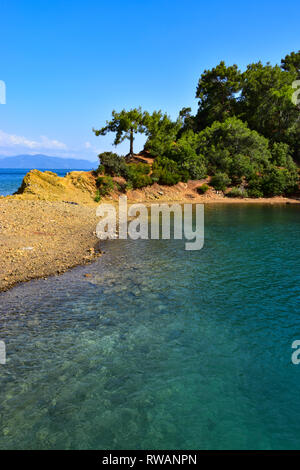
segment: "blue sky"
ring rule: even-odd
[[[249,63],[261,60],[280,64],[280,59],[293,50],[300,50],[299,5],[295,0],[241,2],[237,1],[151,0],[116,0],[112,1],[92,0],[2,0],[0,38],[1,50],[0,77],[6,84],[6,105],[0,105],[0,154],[41,153],[94,160],[99,152],[112,149],[113,135],[95,137],[90,129],[101,127],[110,116],[112,109],[118,110],[140,106],[146,110],[162,109],[175,118],[182,107],[190,105],[194,111],[198,108],[195,93],[197,82],[203,70],[214,66],[222,60],[228,64],[237,63],[242,70]],[[124,143],[116,149],[120,153],[128,153],[128,144]],[[143,137],[135,141],[135,151],[143,145]]]

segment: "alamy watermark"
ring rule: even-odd
[[[160,238],[160,232],[162,239],[167,240],[171,239],[172,233],[174,239],[186,239],[185,250],[191,251],[203,249],[204,241],[204,204],[195,204],[193,210],[193,204],[175,204],[169,205],[165,203],[161,204],[152,204],[148,207],[142,203],[134,204],[128,207],[126,196],[120,196],[118,208],[114,204],[106,203],[100,204],[97,209],[96,214],[101,219],[96,228],[97,237],[101,240],[114,239],[130,239],[135,240],[140,239],[147,240],[149,239],[156,240]],[[171,222],[171,213],[173,217],[173,225]]]
[[[296,350],[292,353],[291,360],[294,365],[299,365],[300,363],[300,341],[298,340],[294,340],[291,346],[292,349],[294,349]]]
[[[6,349],[5,342],[0,340],[0,365],[5,365],[6,363]]]
[[[2,80],[0,80],[0,104],[6,104],[6,85],[4,81]]]

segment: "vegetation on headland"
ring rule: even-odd
[[[99,155],[100,163],[97,173],[103,176],[97,180],[98,191],[96,197],[99,201],[101,196],[108,194],[113,188],[111,177],[122,176],[126,182],[122,189],[140,188],[157,182],[163,185],[173,185],[181,181],[209,178],[209,184],[217,190],[225,192],[229,197],[268,197],[293,194],[297,189],[299,181],[298,166],[300,162],[300,106],[291,98],[295,91],[293,84],[300,76],[300,51],[287,55],[281,62],[281,66],[268,64],[264,65],[260,62],[248,65],[245,71],[241,72],[236,65],[227,67],[223,61],[213,69],[204,71],[199,80],[196,92],[199,107],[196,115],[191,115],[191,108],[182,108],[176,121],[160,111],[155,111],[151,114],[141,108],[112,113],[112,119],[102,128],[94,131],[96,135],[104,135],[108,132],[115,132],[114,144],[117,145],[126,139],[130,140],[130,150],[127,156],[123,157],[111,152],[105,152]],[[137,132],[143,133],[148,137],[144,148],[148,156],[155,159],[152,166],[144,163],[130,163],[130,159],[134,156],[133,150],[134,136]]]

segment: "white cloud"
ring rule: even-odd
[[[45,136],[41,136],[39,140],[31,140],[25,137],[12,134],[5,133],[4,131],[0,130],[0,147],[8,147],[10,148],[21,147],[33,150],[67,150],[67,146],[63,143],[57,140],[52,140]]]
[[[31,139],[27,137],[14,134],[10,134],[0,129],[0,158],[4,156],[14,156],[18,154],[30,154],[32,155],[40,153],[48,155],[54,155],[58,157],[65,158],[85,159],[93,162],[97,160],[97,155],[105,150],[97,147],[91,142],[87,140],[84,140],[76,146],[69,146],[59,140],[51,139],[46,136],[41,136],[37,139]]]

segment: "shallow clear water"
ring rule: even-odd
[[[25,175],[31,170],[29,169],[0,169],[0,196],[5,196],[10,195],[16,192],[19,188]],[[76,170],[61,170],[51,169],[48,171],[53,171],[59,176],[65,176],[68,172]],[[40,171],[46,171],[45,169]]]
[[[200,252],[185,252],[182,241],[113,241],[103,244],[106,253],[92,265],[75,269],[59,277],[31,282],[0,295],[0,338],[6,341],[8,363],[0,368],[0,448],[57,449],[300,449],[300,367],[291,363],[291,342],[300,337],[299,298],[299,254],[300,208],[295,206],[219,206],[205,206],[205,246]],[[93,277],[83,277],[88,272]]]

